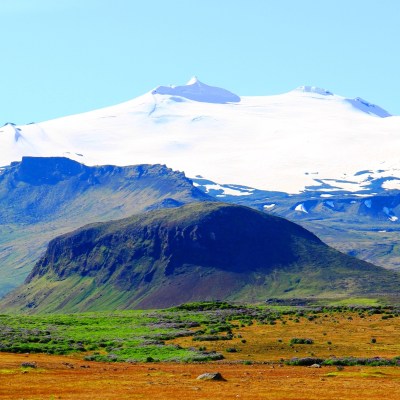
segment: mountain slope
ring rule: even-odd
[[[46,158],[24,157],[21,162],[17,162],[0,170],[0,295],[22,283],[45,248],[49,240],[61,234],[91,222],[121,218],[146,210],[163,207],[175,207],[189,202],[210,199],[207,195],[196,189],[183,173],[174,171],[162,165],[141,165],[124,167],[106,166],[89,167],[66,158]]]
[[[2,309],[29,312],[61,312],[108,309],[166,307],[188,301],[218,299],[249,301],[261,301],[269,296],[294,297],[337,297],[349,295],[379,295],[397,292],[400,282],[400,275],[344,255],[322,243],[317,237],[299,226],[283,219],[267,215],[246,207],[217,203],[202,202],[189,204],[178,208],[152,211],[121,220],[90,225],[52,240],[45,254],[37,264],[23,286],[6,297],[2,304]]]
[[[400,249],[398,245],[400,208],[400,192],[396,190],[385,191],[380,194],[367,190],[355,193],[337,190],[306,191],[300,194],[290,195],[280,192],[264,191],[238,185],[221,185],[203,178],[194,178],[193,184],[207,194],[221,201],[248,206],[273,215],[278,215],[297,223],[308,229],[319,237],[326,243],[345,253],[386,268],[400,270]]]
[[[383,109],[360,98],[350,99],[313,86],[303,86],[285,94],[270,96],[240,97],[224,89],[209,86],[195,79],[186,85],[173,87],[161,86],[137,98],[125,103],[91,112],[23,126],[7,125],[0,129],[0,165],[5,165],[25,155],[42,156],[67,156],[89,165],[109,164],[120,165],[164,163],[173,169],[182,170],[190,177],[201,175],[216,182],[246,185],[259,189],[297,193],[304,190],[320,188],[326,189],[327,185],[344,190],[357,191],[368,185],[370,178],[381,178],[380,189],[399,188],[400,164],[398,160],[400,117],[392,116]],[[369,170],[368,176],[361,173]]]

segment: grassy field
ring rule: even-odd
[[[248,365],[240,364],[177,363],[141,363],[137,364],[85,362],[71,357],[41,355],[26,355],[3,353],[1,357],[0,378],[0,399],[15,400],[52,400],[135,399],[147,399],[174,400],[182,398],[189,399],[256,399],[295,400],[302,399],[313,400],[330,399],[397,400],[400,388],[400,367],[347,367],[339,372],[336,367],[330,366],[318,369],[303,367],[258,364]],[[219,371],[226,381],[201,381],[196,379],[201,373]],[[36,361],[38,368],[29,370],[20,367],[22,362]]]
[[[365,399],[397,399],[400,387],[400,313],[398,308],[377,305],[313,307],[256,307],[234,306],[224,303],[195,303],[167,310],[147,311],[122,311],[111,313],[21,316],[0,315],[0,399],[126,399],[145,398],[175,399],[182,395],[192,399],[248,398],[255,399],[319,399],[323,398],[350,399],[355,397]],[[227,381],[207,382],[195,380],[200,373],[219,371]],[[316,363],[321,367],[309,368]]]
[[[148,362],[155,361],[208,361],[220,359],[265,362],[273,361],[288,362],[293,358],[315,357],[325,360],[347,357],[369,358],[380,357],[397,364],[392,358],[400,356],[400,310],[394,307],[382,306],[328,306],[324,307],[242,306],[219,302],[188,303],[171,309],[152,311],[121,311],[109,313],[99,313],[31,315],[0,315],[0,350],[4,352],[25,353],[42,353],[63,355],[79,354],[87,360],[102,361]]]
[[[167,343],[178,344],[183,347],[194,346],[198,349],[205,345],[208,350],[219,352],[227,359],[255,362],[273,361],[287,362],[295,358],[320,358],[324,360],[332,360],[351,357],[372,359],[377,356],[389,359],[400,356],[400,318],[397,313],[392,313],[388,310],[377,308],[366,308],[362,311],[344,307],[333,307],[314,311],[303,311],[272,314],[278,319],[258,320],[235,320],[230,323],[237,327],[233,329],[233,338],[229,341],[205,341],[198,345],[195,337],[185,337],[175,339]],[[305,342],[309,339],[309,343],[297,343],[303,341],[294,339],[301,339]]]

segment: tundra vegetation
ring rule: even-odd
[[[199,302],[185,304],[165,310],[98,312],[70,314],[0,315],[0,348],[1,352],[26,353],[43,353],[61,355],[78,355],[88,361],[127,362],[157,362],[161,361],[190,362],[219,360],[264,363],[284,363],[292,365],[385,365],[400,366],[400,308],[389,306],[283,306],[248,306],[219,302]]]
[[[325,306],[283,305],[246,306],[224,302],[207,302],[191,303],[163,310],[98,312],[68,314],[0,315],[0,324],[0,399],[14,400],[23,398],[30,399],[120,399],[147,398],[174,399],[184,396],[191,399],[247,398],[258,399],[272,398],[276,400],[306,398],[310,400],[332,397],[351,400],[357,392],[357,397],[372,400],[385,399],[397,399],[400,374],[400,308],[359,300],[360,306],[345,304]],[[210,373],[220,373],[224,380],[204,381],[195,378]]]

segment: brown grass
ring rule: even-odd
[[[378,356],[388,358],[400,356],[400,318],[382,320],[382,315],[376,315],[360,318],[357,313],[345,312],[330,314],[319,314],[318,318],[313,321],[309,321],[303,316],[298,324],[287,317],[282,318],[285,324],[278,320],[276,325],[260,325],[256,324],[233,330],[235,338],[230,341],[194,342],[191,337],[181,338],[171,341],[184,347],[193,347],[206,346],[208,351],[214,350],[222,353],[227,360],[276,361],[282,359],[289,359],[293,357],[308,357],[312,356],[326,358],[334,356],[339,357],[373,357]],[[310,338],[314,340],[314,345],[289,345],[290,339],[295,337],[302,338]],[[233,347],[237,349],[238,353],[227,353],[226,348]],[[376,338],[376,344],[371,343],[372,338]],[[247,343],[242,343],[243,339]]]
[[[334,399],[398,399],[400,387],[400,369],[392,367],[348,367],[339,372],[333,367],[325,367],[318,369],[302,367],[274,366],[258,364],[250,365],[236,364],[138,364],[134,365],[85,362],[76,359],[58,356],[0,354],[0,399],[48,400],[53,399],[188,399],[306,399],[310,400],[327,398]],[[227,382],[207,382],[195,380],[198,375],[210,371],[220,371]],[[25,373],[19,366],[28,360],[37,362],[38,368]]]

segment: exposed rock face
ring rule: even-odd
[[[160,86],[153,90],[152,94],[173,96],[171,98],[176,101],[182,101],[183,98],[200,102],[225,104],[231,102],[240,102],[241,100],[239,96],[225,89],[207,85],[201,82],[194,76],[186,85],[180,86]]]

